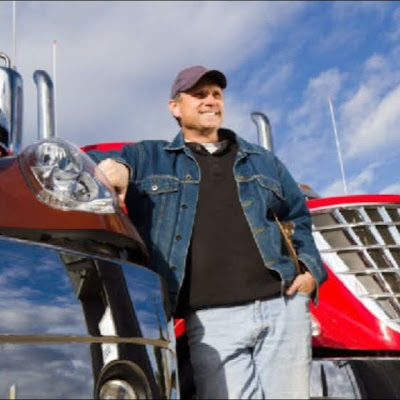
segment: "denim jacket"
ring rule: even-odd
[[[200,176],[200,170],[191,150],[186,145],[181,131],[171,143],[161,140],[148,140],[124,146],[121,151],[111,151],[107,152],[91,151],[87,153],[97,162],[107,158],[112,158],[129,166],[131,173],[126,202],[129,215],[148,247],[150,255],[150,266],[166,279],[173,308],[176,304],[178,293],[183,281],[197,204]],[[265,266],[278,272],[282,280],[282,290],[296,277],[296,270],[289,256],[282,253],[281,234],[271,211],[275,213],[281,221],[293,221],[294,227],[293,242],[301,262],[312,274],[317,284],[317,290],[313,302],[317,302],[319,284],[328,278],[311,233],[311,218],[301,190],[281,161],[269,151],[259,146],[248,142],[231,132],[238,143],[238,150],[234,164],[234,176],[237,183],[240,202]]]

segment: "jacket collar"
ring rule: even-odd
[[[250,153],[257,154],[262,154],[262,149],[258,146],[246,141],[229,129],[222,128],[217,132],[221,138],[224,137],[231,136],[233,140],[237,142],[239,147],[238,151],[245,153],[252,154]],[[172,142],[166,145],[164,149],[168,151],[179,151],[185,149],[185,143],[182,130],[175,137]]]

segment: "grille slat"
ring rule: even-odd
[[[355,246],[339,247],[335,247],[328,249],[321,249],[320,251],[321,253],[332,252],[332,251],[337,252],[352,252],[357,251],[374,250],[395,249],[399,249],[399,245],[353,245]]]
[[[368,226],[383,227],[400,227],[400,222],[377,222],[371,223],[361,222],[357,222],[359,223],[338,224],[334,226],[330,225],[321,226],[317,227],[314,226],[313,229],[315,231],[324,231],[335,230],[344,228],[348,227],[351,228]]]
[[[364,269],[366,270],[350,271],[346,271],[338,272],[339,275],[365,275],[382,274],[393,273],[397,273],[399,272],[397,268],[389,268],[385,269],[375,270],[369,269],[371,270]]]
[[[364,294],[360,295],[361,298],[365,298],[380,299],[395,299],[400,298],[400,293],[396,293],[392,294],[375,294],[377,295],[369,294]]]

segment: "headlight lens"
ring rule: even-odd
[[[138,397],[136,392],[132,386],[127,382],[123,380],[118,379],[114,379],[105,382],[100,389],[99,395],[99,399],[103,400],[108,399],[137,399]]]
[[[41,141],[27,147],[19,156],[21,168],[27,181],[39,200],[52,207],[64,210],[73,210],[100,213],[115,213],[117,204],[116,195],[102,183],[108,181],[102,174],[97,170],[95,175],[96,164],[76,146],[60,138],[49,138]]]

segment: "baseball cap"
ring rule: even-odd
[[[193,66],[180,71],[178,74],[172,85],[170,95],[170,99],[173,99],[180,92],[187,90],[191,88],[202,78],[206,76],[213,80],[223,89],[225,89],[227,85],[227,81],[225,75],[221,72],[217,70],[210,70],[202,66]]]

